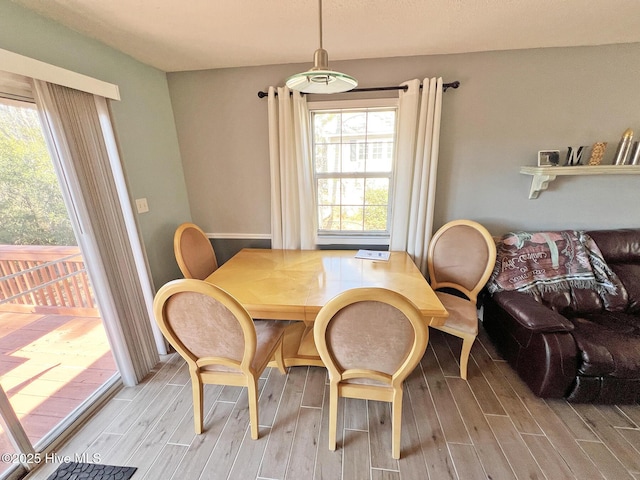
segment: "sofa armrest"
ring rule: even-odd
[[[533,296],[528,294],[514,291],[505,291],[493,294],[492,300],[498,305],[523,327],[535,333],[568,332],[574,330],[574,325],[565,317],[535,300]]]

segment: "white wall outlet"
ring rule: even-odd
[[[140,198],[135,200],[137,209],[137,212],[140,214],[149,212],[149,208],[148,206],[147,199],[145,198]]]

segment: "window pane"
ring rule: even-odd
[[[385,231],[387,228],[387,224],[388,210],[387,206],[366,206],[364,210],[364,226],[365,230],[372,230]]]
[[[336,231],[340,231],[340,207],[330,206],[318,206],[318,222],[320,230]]]
[[[364,179],[361,178],[357,179],[342,179],[342,199],[341,203],[347,205],[364,205],[364,194],[365,190],[364,185]]]
[[[367,148],[367,159],[366,172],[389,172],[392,170],[393,154],[393,142],[387,142],[377,141],[375,142],[368,143]]]
[[[343,141],[355,135],[360,136],[365,136],[367,129],[367,113],[362,111],[360,112],[344,112],[342,115],[342,129]]]
[[[351,143],[342,143],[342,167],[341,171],[345,173],[364,172],[367,144],[360,142],[352,141]]]
[[[341,148],[340,144],[315,144],[315,171],[318,173],[323,173],[340,172],[340,154]]]
[[[358,231],[362,231],[364,227],[363,223],[364,215],[364,208],[360,206],[343,206],[342,209],[341,221],[342,221],[341,229],[344,230]]]
[[[340,179],[330,178],[328,179],[318,179],[317,184],[318,205],[321,206],[340,205],[341,201],[340,183]]]
[[[378,205],[386,207],[388,205],[389,197],[389,178],[372,178],[366,179],[365,186],[365,205]]]
[[[367,130],[368,134],[388,134],[393,136],[395,129],[395,111],[370,111],[368,117]]]
[[[328,113],[317,113],[313,115],[314,133],[315,141],[319,143],[341,143],[341,114],[338,112],[330,112]]]

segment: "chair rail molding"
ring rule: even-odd
[[[271,240],[271,234],[245,233],[211,233],[207,232],[206,236],[211,239],[229,239],[234,240],[238,239],[241,240],[266,239]]]

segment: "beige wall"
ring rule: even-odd
[[[604,228],[640,225],[640,176],[559,177],[537,200],[528,200],[530,177],[519,174],[520,165],[536,165],[538,149],[559,149],[564,157],[568,145],[591,145],[598,140],[610,142],[603,162],[610,163],[622,132],[630,126],[640,139],[640,44],[596,47],[544,49],[332,62],[332,66],[358,77],[361,86],[395,85],[408,79],[442,75],[445,81],[461,80],[461,88],[446,92],[444,99],[436,210],[436,227],[453,218],[472,218],[485,224],[495,235],[514,229]],[[270,85],[282,85],[287,76],[310,66],[303,64],[174,73],[167,75],[193,219],[208,232],[220,234],[270,234],[267,102],[256,94]]]

